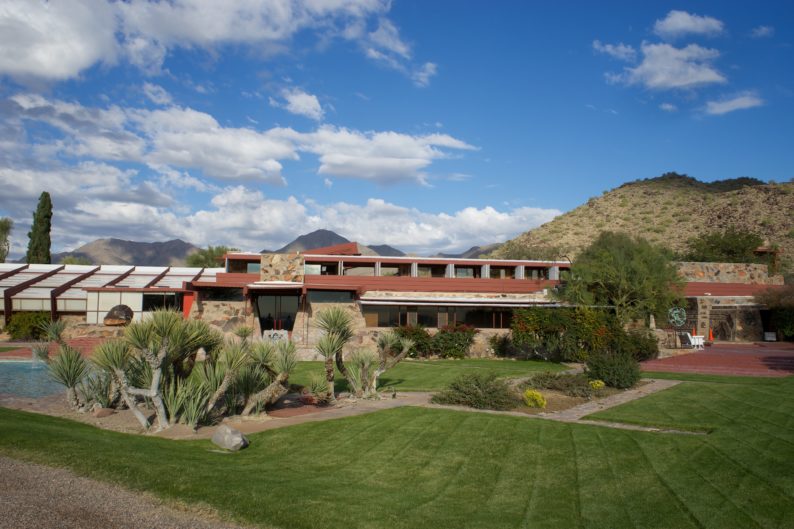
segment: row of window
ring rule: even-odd
[[[376,267],[373,263],[357,264],[343,263],[341,276],[363,276],[374,277],[376,273]],[[339,263],[322,263],[306,264],[304,270],[307,275],[339,275]],[[380,269],[380,276],[387,277],[411,276],[412,264],[381,264]],[[447,265],[426,265],[418,264],[417,269],[417,277],[423,277],[442,278],[447,277]],[[509,266],[490,266],[488,277],[492,279],[516,279],[517,267]],[[455,278],[482,278],[483,266],[455,265],[454,270]],[[523,278],[533,280],[543,280],[549,278],[549,269],[544,267],[531,268],[526,266]]]
[[[429,306],[366,305],[362,307],[367,327],[393,327],[409,325],[420,325],[424,327],[438,328],[454,324],[465,324],[477,328],[509,328],[512,320],[512,310],[508,308]]]

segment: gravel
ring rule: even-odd
[[[225,523],[207,515],[177,510],[148,495],[129,491],[121,487],[77,476],[68,470],[46,467],[0,456],[0,529],[141,529],[146,528],[179,529],[241,529],[240,526]]]

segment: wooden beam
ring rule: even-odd
[[[59,286],[52,289],[50,293],[51,317],[54,321],[57,317],[57,297],[67,290],[75,284],[92,275],[101,269],[100,265],[85,273],[81,274],[77,277]]]
[[[12,296],[35,284],[40,281],[53,275],[64,269],[64,265],[61,265],[48,272],[43,272],[42,274],[13,286],[6,288],[4,292],[4,312],[6,325],[12,320]]]

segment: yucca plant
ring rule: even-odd
[[[77,350],[68,346],[61,346],[59,354],[54,357],[48,364],[50,377],[66,387],[66,393],[67,401],[72,409],[79,409],[81,405],[76,389],[90,371],[87,362]]]
[[[135,397],[128,392],[128,387],[136,387],[131,380],[142,381],[151,377],[151,372],[146,363],[138,358],[133,357],[132,349],[125,340],[108,340],[96,347],[91,358],[92,363],[99,368],[104,370],[112,376],[116,388],[125,404],[132,412],[144,429],[148,429],[150,425],[149,420],[138,407]]]
[[[354,379],[348,371],[344,362],[344,347],[352,338],[354,334],[352,317],[348,311],[341,307],[331,307],[318,313],[316,320],[317,327],[324,331],[326,336],[333,336],[327,342],[317,346],[318,352],[325,357],[325,366],[326,378],[329,388],[329,397],[331,401],[335,400],[334,389],[334,364],[342,376],[346,379],[351,387],[351,391],[356,391]],[[326,356],[331,346],[335,346],[333,356]]]
[[[268,366],[269,371],[276,373],[269,385],[262,390],[251,396],[243,410],[242,415],[249,415],[254,408],[261,409],[268,404],[272,404],[287,393],[289,385],[288,380],[290,374],[297,365],[297,354],[295,344],[290,341],[281,341],[276,345],[272,360]]]
[[[61,346],[66,345],[66,343],[62,336],[66,326],[65,320],[48,320],[40,323],[38,326],[45,338],[50,342],[54,342]]]
[[[177,420],[182,413],[187,395],[186,391],[181,390],[181,386],[186,383],[174,378],[163,386],[163,402],[169,417],[169,425],[175,424]]]
[[[327,332],[318,341],[315,347],[316,351],[324,358],[324,362],[327,390],[327,400],[331,401],[335,401],[335,390],[334,386],[335,382],[334,363],[335,358],[342,355],[344,346],[346,342],[343,337],[333,332]],[[345,369],[345,377],[348,381],[351,391],[355,391],[356,387],[355,380]]]
[[[93,404],[103,408],[110,408],[114,399],[113,381],[111,376],[108,372],[100,370],[95,370],[87,375],[77,387],[77,391],[87,406]]]
[[[377,391],[377,383],[380,376],[405,358],[415,344],[412,340],[400,337],[392,331],[379,334],[377,342],[377,354],[368,350],[358,351],[351,355],[350,362],[352,366],[351,370],[360,381],[360,390],[356,394],[365,398],[379,398]]]
[[[223,376],[217,388],[212,392],[207,405],[207,413],[209,414],[216,406],[218,402],[224,395],[230,387],[240,369],[241,369],[251,360],[249,354],[248,348],[245,342],[230,342],[226,343],[220,352],[217,364],[223,368]]]
[[[182,384],[179,389],[183,393],[182,397],[183,403],[181,417],[182,422],[189,426],[195,431],[200,423],[206,415],[206,406],[209,394],[205,387],[201,384],[193,381],[191,377]]]
[[[251,363],[239,370],[233,384],[231,395],[227,404],[227,408],[231,413],[235,413],[241,404],[244,409],[251,397],[268,386],[272,379],[267,370]]]

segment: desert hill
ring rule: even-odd
[[[757,233],[767,241],[781,246],[783,263],[790,268],[794,257],[794,182],[768,184],[753,178],[741,178],[711,182],[702,182],[685,175],[668,173],[660,177],[630,182],[591,199],[581,206],[521,235],[496,249],[492,255],[504,258],[511,244],[530,249],[538,248],[540,253],[551,247],[557,249],[559,254],[572,258],[605,230],[619,231],[642,237],[677,251],[685,251],[688,240],[701,234],[732,227]]]
[[[179,239],[161,242],[144,242],[130,241],[112,238],[103,238],[88,243],[70,252],[57,253],[52,256],[52,263],[58,263],[67,256],[71,256],[86,259],[92,264],[154,266],[184,266],[187,256],[198,250],[198,247]]]

